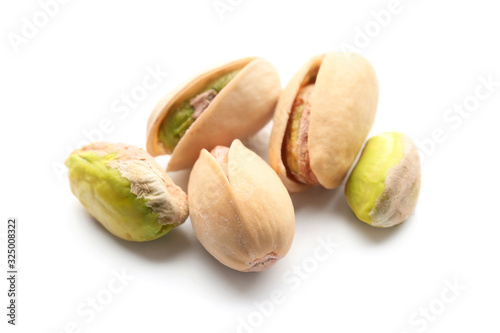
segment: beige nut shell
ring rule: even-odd
[[[272,64],[262,58],[244,58],[205,71],[166,96],[157,104],[148,121],[147,128],[147,151],[153,156],[163,155],[168,153],[158,139],[158,133],[161,123],[168,113],[185,100],[190,98],[219,76],[231,71],[243,68],[220,92],[201,115],[191,126],[174,149],[166,171],[174,171],[192,167],[202,149],[210,150],[219,145],[229,146],[235,138],[243,139],[255,133],[271,120],[273,112],[281,91],[281,85],[278,72]]]
[[[282,157],[282,146],[292,106],[300,88],[307,84],[309,79],[318,70],[312,100],[308,144],[311,168],[321,185],[326,188],[331,189],[340,185],[349,170],[362,146],[364,141],[370,130],[374,120],[378,101],[378,86],[375,71],[367,60],[358,54],[352,53],[332,52],[325,55],[316,56],[311,59],[296,73],[280,96],[273,119],[274,123],[270,139],[269,156],[270,164],[278,174],[290,192],[299,192],[308,189],[310,185],[298,182],[288,176]]]
[[[287,253],[293,240],[295,222],[293,206],[288,192],[274,171],[257,155],[245,147],[239,140],[235,140],[230,148],[228,156],[228,178],[224,173],[219,163],[208,151],[202,150],[190,176],[188,188],[188,198],[191,221],[195,234],[207,251],[223,264],[238,271],[260,271],[268,268]]]

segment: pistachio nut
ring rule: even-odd
[[[345,194],[349,204],[356,216],[362,221],[376,227],[390,227],[401,223],[406,220],[415,208],[420,188],[421,177],[418,151],[411,139],[402,133],[392,132],[373,137],[367,142],[359,161],[353,170],[348,180],[345,190]]]
[[[293,205],[286,189],[275,173],[264,160],[244,146],[239,140],[234,140],[230,147],[215,147],[211,153],[203,149],[191,172],[188,188],[188,198],[192,225],[196,236],[208,252],[223,264],[233,269],[246,272],[266,270],[287,253],[292,243],[295,226]]]
[[[281,90],[281,85],[278,73],[274,66],[266,60],[258,58],[246,58],[222,65],[206,71],[197,76],[166,96],[157,104],[148,121],[147,130],[147,150],[152,156],[171,154],[167,170],[172,171],[189,168],[193,166],[203,148],[210,150],[219,145],[229,145],[236,138],[243,139],[255,133],[271,120],[274,109]]]
[[[71,190],[90,214],[96,218],[106,229],[119,238],[134,241],[146,241],[155,239],[164,235],[173,228],[183,223],[188,215],[187,197],[180,187],[176,186],[151,156],[144,150],[130,145],[106,143],[94,143],[74,151],[66,160]]]
[[[363,144],[373,124],[378,100],[378,85],[375,73],[371,65],[362,56],[352,53],[331,52],[327,54],[313,57],[296,73],[280,96],[273,119],[273,127],[270,140],[269,153],[270,164],[280,177],[289,191],[298,193],[318,184],[330,189],[339,186],[348,172]]]

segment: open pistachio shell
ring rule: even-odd
[[[278,73],[274,66],[266,60],[258,58],[246,58],[213,68],[202,73],[166,96],[157,104],[148,121],[147,130],[147,150],[152,156],[171,154],[167,170],[172,171],[189,168],[193,166],[203,148],[210,150],[219,145],[229,145],[236,138],[243,139],[255,133],[271,120],[274,109],[281,90],[281,85]],[[240,70],[215,97],[197,119],[193,122],[172,151],[165,146],[159,139],[159,130],[167,115],[201,92],[215,80],[236,70]]]
[[[290,173],[285,164],[284,149],[285,134],[295,100],[301,89],[314,82],[314,90],[311,96],[310,114],[307,146],[310,167],[319,184],[330,189],[339,186],[347,174],[372,126],[376,111],[378,99],[378,85],[375,73],[371,65],[362,56],[352,53],[331,52],[327,54],[313,57],[296,73],[280,96],[273,119],[274,123],[270,140],[269,155],[270,165],[278,174],[289,191],[294,192],[304,191],[313,185],[297,181]]]
[[[420,162],[417,148],[407,136],[401,133],[394,132],[372,137],[367,143],[358,162],[350,176],[345,189],[345,193],[350,206],[357,217],[362,221],[376,227],[390,227],[404,222],[414,210],[417,202],[421,181]]]
[[[293,206],[288,192],[273,170],[257,155],[245,147],[239,140],[235,140],[229,149],[216,147],[212,154],[203,149],[191,172],[188,188],[188,197],[191,221],[195,234],[207,251],[223,264],[238,271],[261,271],[267,269],[287,253],[292,243],[295,227]]]
[[[142,149],[130,145],[106,143],[94,143],[74,151],[66,160],[71,190],[90,214],[94,216],[106,229],[119,238],[134,241],[147,241],[161,237],[174,227],[180,225],[187,219],[188,213],[187,197],[180,187],[176,186],[151,156]]]

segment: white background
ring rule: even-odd
[[[19,219],[19,268],[18,327],[6,325],[6,278],[0,283],[2,332],[58,332],[73,332],[73,321],[81,332],[239,332],[499,332],[500,301],[498,258],[500,247],[498,156],[500,88],[498,84],[474,107],[475,94],[482,78],[500,82],[500,22],[495,2],[488,0],[462,1],[401,0],[396,14],[381,27],[372,15],[388,8],[391,0],[363,1],[228,1],[233,8],[220,16],[213,6],[213,0],[187,1],[68,1],[33,35],[15,48],[10,39],[22,35],[23,26],[40,13],[40,3],[33,1],[3,1],[0,7],[0,49],[1,220],[14,216]],[[68,154],[86,139],[85,132],[107,141],[120,141],[144,147],[147,117],[158,100],[171,89],[210,65],[252,55],[267,58],[279,69],[283,86],[312,55],[339,49],[348,44],[356,47],[376,68],[380,86],[380,102],[372,135],[395,130],[405,132],[423,148],[422,188],[416,212],[404,225],[386,230],[375,229],[356,220],[345,201],[343,187],[329,191],[318,188],[293,196],[296,212],[296,236],[289,254],[267,272],[251,274],[238,273],[220,264],[205,251],[194,236],[189,220],[160,240],[142,244],[123,241],[112,236],[90,217],[71,193],[65,176],[59,168]],[[112,111],[115,102],[141,84],[150,67],[170,74],[127,114]],[[114,282],[113,272],[123,271],[135,278],[109,300],[108,284]],[[340,244],[325,260],[317,263],[314,254],[321,240]],[[94,316],[78,314],[92,296],[108,301]],[[447,110],[465,102],[474,110],[451,122]],[[1,225],[2,271],[6,270],[6,222]],[[188,171],[170,174],[186,190]],[[272,290],[282,291],[282,302],[269,306]],[[104,118],[113,125],[106,133],[96,132]],[[451,282],[467,288],[454,293],[447,289]],[[372,29],[367,41],[362,39],[359,30]],[[429,318],[422,317],[418,311],[431,307]],[[266,147],[255,147],[265,157]],[[165,167],[168,158],[157,159]]]

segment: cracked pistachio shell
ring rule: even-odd
[[[287,254],[292,242],[295,226],[294,211],[290,196],[281,181],[265,161],[244,146],[239,140],[235,140],[229,149],[224,168],[208,150],[202,150],[190,176],[188,188],[188,196],[191,222],[196,236],[208,252],[223,264],[233,269],[244,272],[265,270]]]
[[[183,223],[188,215],[187,197],[180,187],[176,186],[151,156],[142,149],[130,145],[106,143],[94,143],[74,151],[66,160],[71,190],[90,214],[96,218],[106,229],[119,238],[132,241],[147,241],[161,237],[174,227]]]
[[[308,142],[310,165],[311,169],[322,186],[329,189],[339,186],[347,174],[362,146],[373,124],[378,101],[378,84],[374,70],[368,61],[360,55],[352,53],[332,52],[326,54],[313,57],[296,73],[280,96],[273,119],[274,123],[270,139],[269,154],[270,165],[278,174],[290,192],[301,192],[312,186],[298,182],[287,174],[282,148],[286,130],[293,103],[300,89],[315,79],[315,86],[311,101],[311,109]]]
[[[158,139],[159,129],[168,112],[173,111],[184,102],[195,95],[208,84],[227,73],[235,70],[242,69],[217,95],[196,121],[192,124],[171,153],[171,158],[167,167],[167,171],[174,171],[192,167],[202,149],[210,150],[219,145],[229,146],[235,138],[243,139],[254,134],[271,120],[281,89],[281,85],[278,72],[272,64],[262,58],[246,58],[228,63],[205,71],[167,95],[157,104],[148,121],[147,128],[147,151],[153,156],[170,154],[162,143]]]
[[[420,187],[421,176],[420,171],[420,162],[417,148],[407,136],[401,133],[393,132],[373,137],[368,141],[356,166],[350,176],[345,189],[345,193],[349,204],[356,216],[362,221],[376,227],[390,227],[404,222],[413,211],[416,205]]]

